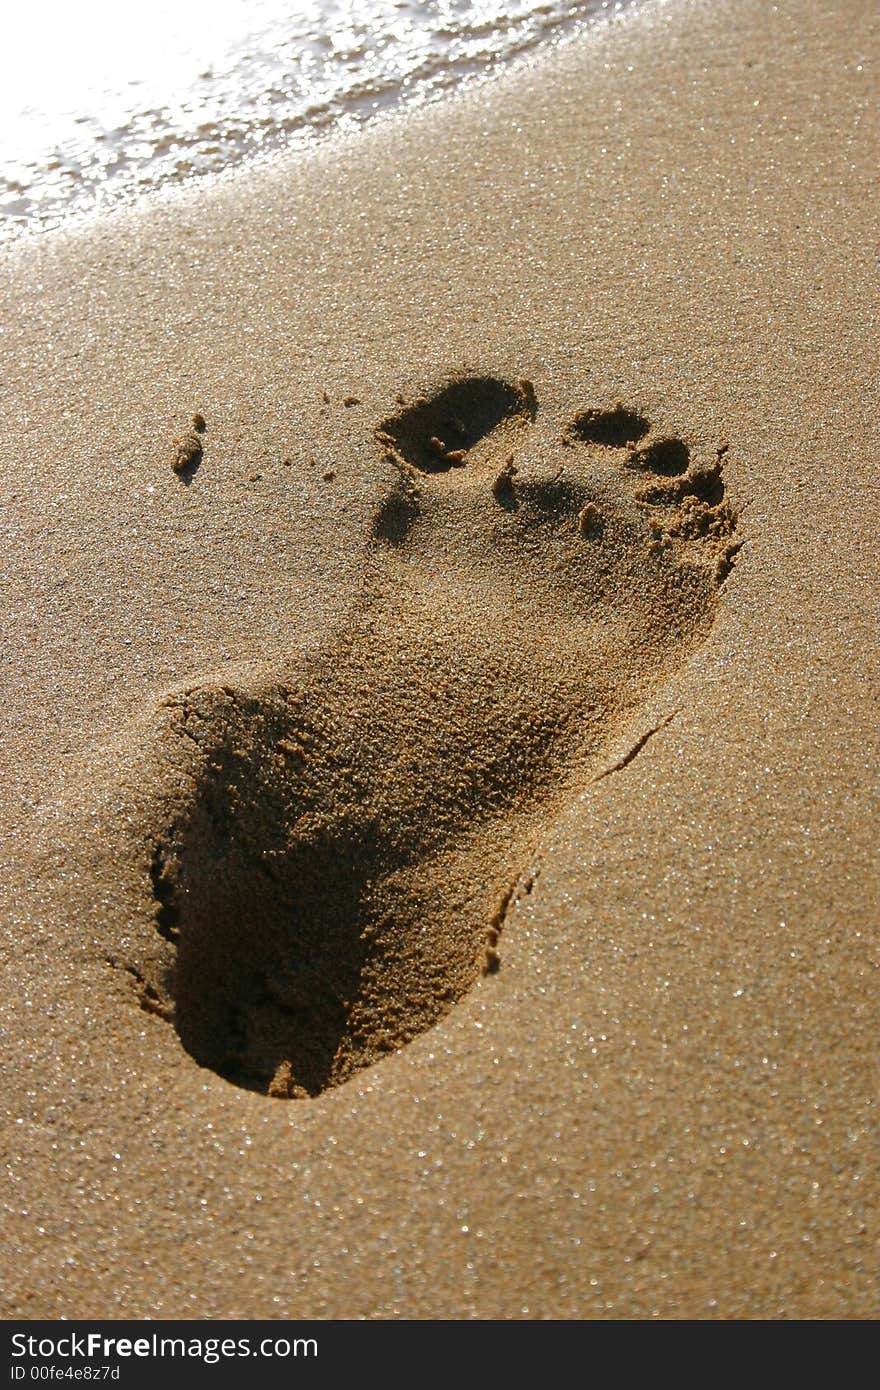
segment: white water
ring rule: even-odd
[[[145,190],[223,168],[340,124],[359,122],[402,101],[423,101],[512,57],[567,35],[595,14],[620,9],[623,0],[571,0],[537,4],[535,0],[439,0],[154,0],[142,7],[120,0],[18,0],[17,10],[5,9],[0,50],[0,240],[18,227],[53,225],[67,213],[135,197]]]

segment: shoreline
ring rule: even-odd
[[[871,978],[879,896],[871,825],[877,738],[866,697],[875,602],[872,266],[867,251],[873,173],[869,67],[879,27],[864,5],[848,2],[833,29],[807,0],[776,14],[750,0],[710,8],[676,3],[611,24],[451,102],[396,116],[342,144],[213,186],[2,251],[5,547],[2,920],[7,983],[0,1000],[9,1064],[2,1122],[13,1188],[8,1242],[18,1277],[1,1301],[5,1317],[542,1318],[876,1317],[879,1305],[870,1230],[877,1213]],[[194,1061],[161,1011],[139,1008],[131,977],[107,961],[144,962],[153,926],[147,837],[195,777],[152,731],[164,702],[186,691],[244,690],[266,720],[265,689],[285,694],[363,611],[383,619],[360,647],[378,711],[411,649],[414,671],[471,633],[460,671],[522,671],[521,685],[564,733],[556,691],[589,688],[595,738],[570,789],[508,865],[534,882],[503,905],[499,970],[480,977],[430,1029],[312,1099],[284,1101],[241,1088]],[[712,520],[720,477],[743,547],[703,610]],[[458,381],[484,384],[463,397],[466,467],[447,466],[431,404]],[[384,735],[390,752],[413,759],[445,731],[439,695]],[[170,468],[172,444],[198,410],[207,420],[203,459],[184,480]],[[475,883],[501,839],[493,829],[478,857],[438,884]],[[567,634],[604,658],[568,671]],[[577,506],[551,489],[560,468],[577,481]],[[511,506],[495,464],[516,457]],[[572,614],[572,565],[590,598]],[[549,495],[559,516],[526,525]],[[438,767],[460,757],[450,732]]]
[[[201,101],[199,125],[194,129],[186,101],[178,117],[189,125],[160,130],[160,124],[169,114],[157,92],[149,110],[129,112],[129,131],[117,145],[118,130],[99,130],[91,148],[92,159],[114,154],[102,180],[91,187],[99,195],[89,207],[78,184],[68,188],[71,204],[54,214],[35,212],[27,222],[0,215],[0,245],[9,247],[49,233],[87,234],[91,223],[126,209],[137,211],[173,198],[176,191],[185,197],[205,197],[239,170],[247,174],[290,165],[320,149],[350,142],[360,131],[452,99],[500,75],[512,77],[558,49],[624,17],[628,0],[615,0],[623,8],[607,13],[552,14],[552,6],[541,7],[538,38],[519,32],[539,17],[518,15],[513,25],[519,37],[507,37],[508,48],[451,57],[451,67],[442,54],[428,52],[419,68],[397,77],[375,73],[348,91],[342,72],[336,74],[340,89],[297,114],[275,110],[277,128],[273,131],[259,111],[260,98],[250,90],[248,100],[257,110],[227,110],[230,72],[220,79],[219,93],[204,89],[204,80],[216,76],[209,69],[189,96]],[[81,151],[68,148],[70,131],[66,138],[59,132],[53,159],[79,169],[79,176],[91,181],[88,144]],[[155,145],[153,163],[124,174],[131,157],[130,148],[146,142]],[[45,182],[47,171],[24,164],[34,180],[22,187],[15,180],[8,187],[33,201],[31,190]],[[210,166],[182,173],[164,167],[167,159],[187,154],[187,165],[207,160]],[[280,96],[267,52],[263,54],[265,81],[273,98]],[[453,35],[441,25],[438,35],[426,27],[423,37],[429,43]],[[212,167],[219,141],[227,146],[222,167]],[[132,131],[152,118],[156,123],[156,130],[143,129],[139,141]],[[495,39],[501,41],[504,30],[494,29]],[[80,126],[86,117],[78,117],[72,125]],[[491,26],[481,25],[483,33],[493,32]],[[247,72],[248,88],[254,75]]]

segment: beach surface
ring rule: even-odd
[[[3,986],[4,1318],[546,1318],[877,1317],[877,484],[876,67],[880,21],[870,4],[668,2],[633,9],[453,100],[384,120],[307,153],[15,244],[2,252],[2,723],[0,813]]]

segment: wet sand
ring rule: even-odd
[[[376,127],[303,157],[3,253],[2,846],[5,1229],[4,1317],[876,1317],[876,946],[876,268],[873,258],[876,20],[867,4],[766,6],[747,2],[635,12],[460,99]]]

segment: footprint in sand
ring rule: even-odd
[[[148,830],[154,949],[143,954],[137,971],[141,1003],[172,1022],[191,1057],[240,1086],[282,1097],[314,1096],[414,1038],[447,1013],[484,972],[497,968],[505,910],[551,821],[607,764],[608,752],[660,684],[673,676],[711,629],[719,590],[737,548],[734,515],[725,499],[720,453],[704,461],[622,405],[578,412],[566,425],[543,419],[530,384],[466,377],[388,416],[372,436],[391,479],[373,517],[363,588],[351,619],[321,655],[274,672],[259,686],[203,684],[168,697],[159,708],[154,736],[163,764],[179,771],[175,793],[164,790]]]

